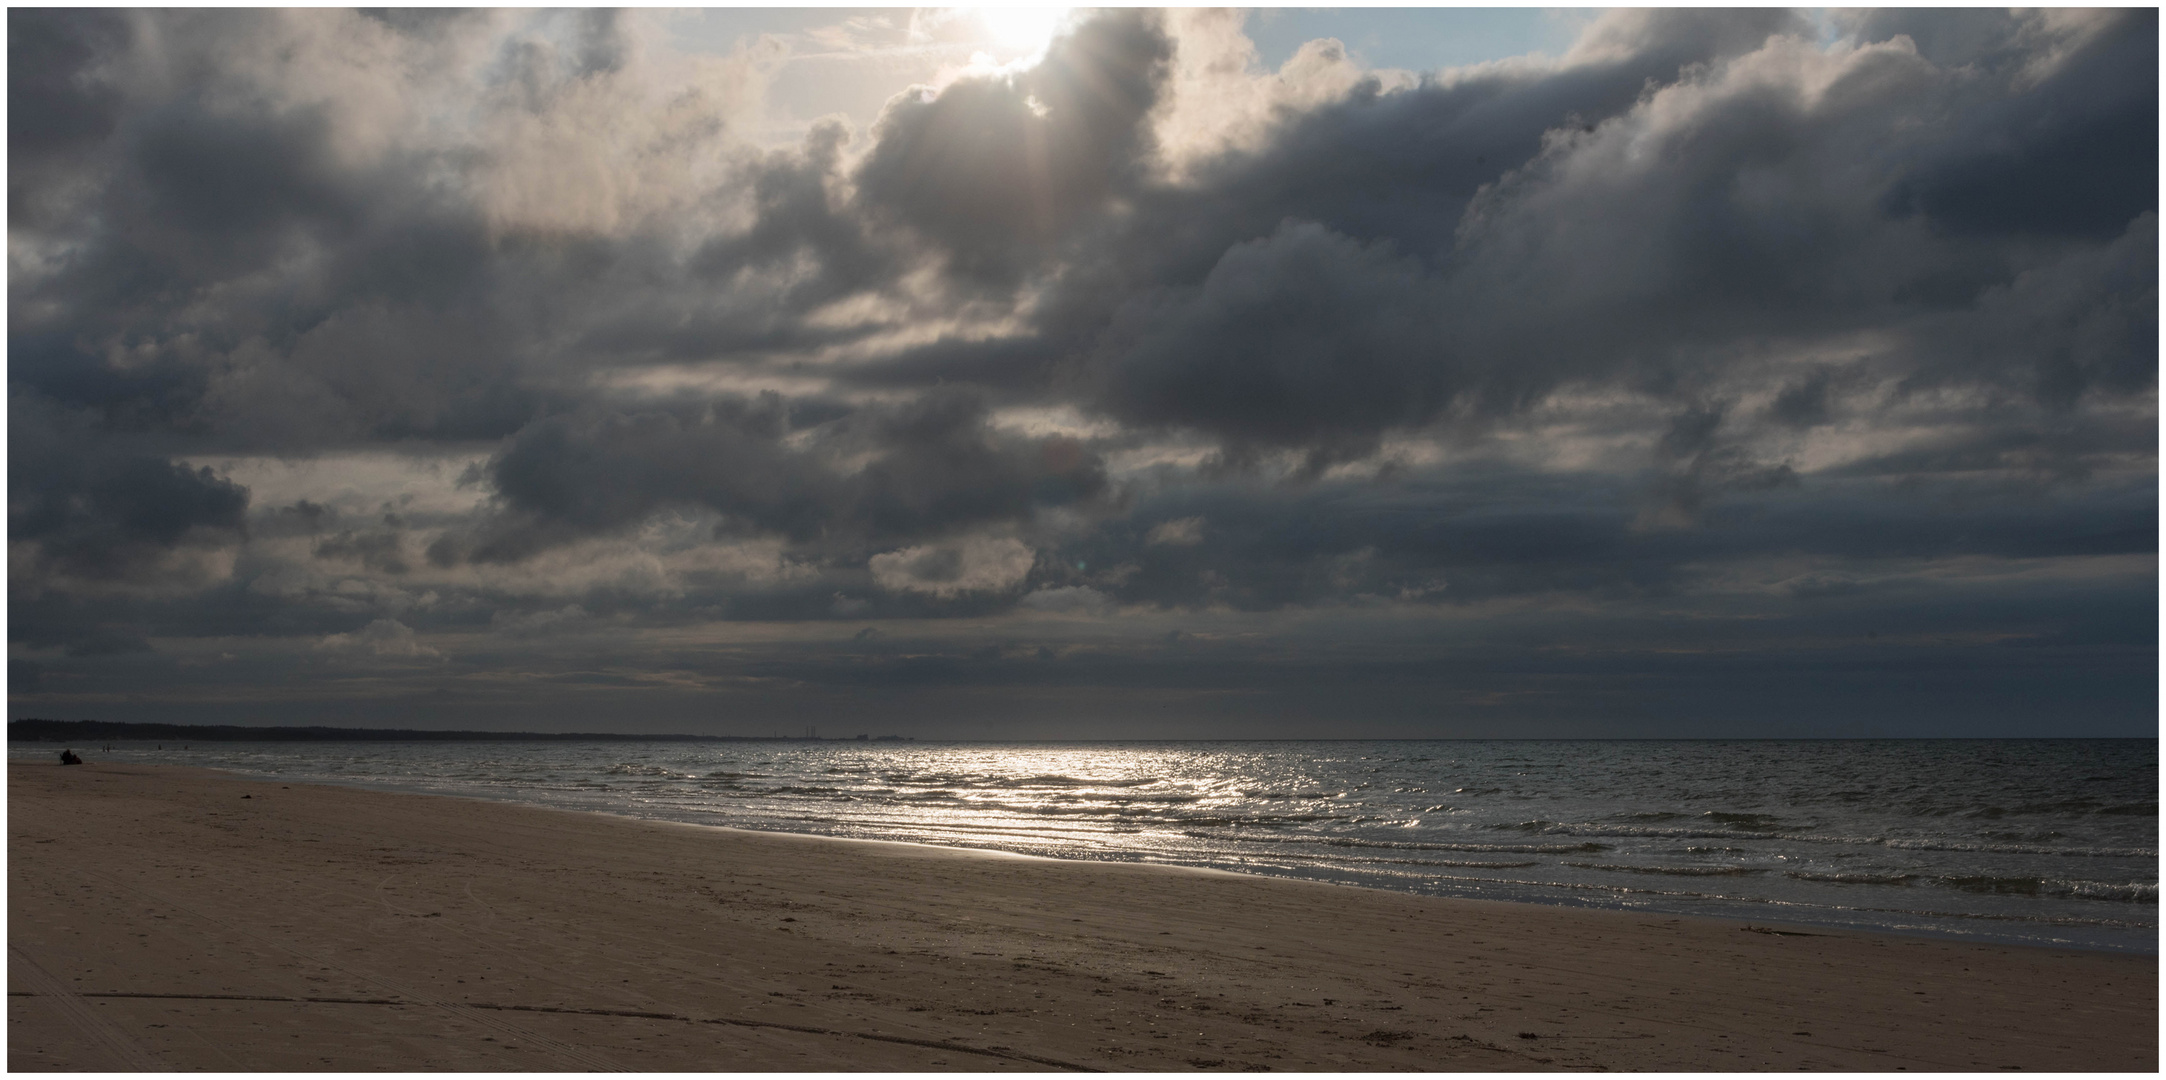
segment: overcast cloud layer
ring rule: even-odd
[[[1592,21],[1568,52],[1430,72],[1368,71],[1330,40],[1265,71],[1234,13],[1119,11],[1076,19],[1036,62],[952,68],[937,86],[899,86],[869,131],[832,116],[783,147],[762,140],[770,87],[800,43],[763,37],[719,58],[673,50],[666,18],[609,14],[9,11],[9,690],[14,716],[528,729],[1057,737],[1420,735],[2156,735],[2158,29],[2154,10],[1860,14],[1819,23],[1778,10],[1619,12]],[[822,40],[846,54],[936,40],[939,18],[842,21]]]

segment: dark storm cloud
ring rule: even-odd
[[[194,468],[105,439],[84,419],[55,412],[34,397],[17,394],[10,407],[9,534],[12,541],[29,543],[51,570],[94,579],[128,577],[186,541],[233,542],[244,530],[248,491],[204,468]]]
[[[92,409],[100,413],[109,429],[125,432],[168,429],[182,424],[204,392],[209,379],[202,369],[165,355],[124,367],[108,364],[60,334],[23,334],[12,339],[8,373],[19,398],[25,390],[37,395],[41,401],[28,408]]]
[[[108,81],[112,73],[101,68],[130,38],[126,22],[114,13],[84,10],[40,10],[11,8],[8,13],[9,89],[8,97],[9,207],[11,221],[43,221],[64,210],[64,202],[45,197],[50,187],[65,184],[84,167],[121,121],[123,97]]]
[[[1022,269],[1116,190],[1132,187],[1152,143],[1144,122],[1158,99],[1173,50],[1154,13],[1129,10],[1095,17],[1053,43],[1042,63],[1022,73],[1000,78],[966,78],[939,92],[913,89],[891,102],[873,133],[876,142],[856,176],[860,198],[869,209],[923,233],[947,252],[951,271],[963,277],[1002,280]]]
[[[1706,587],[1708,571],[1774,558],[1786,561],[1753,569],[1763,587],[1809,589],[1859,576],[1881,580],[1875,565],[1941,558],[2023,559],[2146,554],[2156,548],[2157,526],[2151,490],[2135,483],[2073,497],[1999,501],[1984,492],[1954,492],[1930,501],[1856,482],[1793,492],[1781,484],[1740,485],[1699,529],[1643,528],[1646,478],[1569,479],[1497,467],[1465,471],[1448,482],[1322,485],[1300,492],[1223,485],[1140,502],[1126,521],[1068,545],[1033,578],[1047,585],[1088,586],[1124,603],[1265,610],[1344,599],[1466,605],[1515,596],[1586,593],[1616,597],[1688,596]]]
[[[1884,213],[1888,191],[1907,180],[1912,150],[1886,137],[1897,117],[1962,107],[1965,86],[1945,80],[1898,47],[1858,55],[1812,102],[1753,67],[1779,68],[1779,55],[1736,61],[1726,78],[1676,88],[1628,118],[1555,138],[1541,155],[1482,194],[1461,224],[1449,285],[1449,309],[1467,312],[1466,342],[1534,385],[1515,400],[1538,400],[1542,383],[1595,379],[1669,395],[1697,396],[1716,383],[1751,376],[1755,345],[1870,330],[1910,339],[1871,364],[1883,379],[1910,376],[1940,338],[1997,320],[2053,322],[2064,312],[2038,310],[2042,304],[2155,309],[2155,228],[2150,219],[2125,215],[2113,232],[2129,232],[2129,270],[2116,281],[2056,293],[2031,286],[2037,278],[2079,271],[2089,252],[2046,260],[2029,275],[1979,283],[1962,317],[1920,301],[1920,282],[1945,282],[1972,267],[2002,265],[2018,251],[1921,235],[1909,219]],[[1987,382],[2038,354],[2004,337],[1978,346],[1959,382]],[[2100,350],[2141,366],[2139,327]],[[2037,391],[2036,382],[2023,378],[2012,389]]]
[[[2019,86],[2027,53],[1997,64],[1980,92],[1892,56],[1858,64],[1809,111],[1780,83],[1707,73],[1802,25],[1788,12],[1664,13],[1611,18],[1580,44],[1581,62],[1553,73],[1503,68],[1384,94],[1373,84],[1311,111],[1287,113],[1263,145],[1199,165],[1195,184],[1168,188],[1141,175],[1174,46],[1153,16],[1134,12],[1088,21],[1031,70],[897,99],[853,173],[854,203],[835,200],[843,132],[819,126],[802,152],[773,154],[742,172],[756,214],[750,230],[712,237],[688,263],[656,252],[645,240],[488,239],[474,209],[423,195],[404,177],[427,161],[396,157],[360,174],[333,162],[329,118],[320,108],[237,107],[196,90],[112,125],[129,166],[110,188],[124,223],[40,297],[85,296],[126,312],[122,283],[157,294],[262,267],[302,234],[334,252],[305,290],[264,296],[247,315],[296,341],[288,361],[233,386],[226,435],[302,403],[352,436],[500,437],[548,402],[528,355],[547,340],[514,321],[586,284],[672,277],[719,286],[800,260],[811,267],[762,303],[687,311],[628,292],[554,312],[589,348],[691,357],[848,338],[795,325],[790,315],[882,284],[908,268],[852,215],[905,224],[937,241],[966,276],[1074,244],[1040,309],[1036,344],[934,346],[954,364],[903,359],[913,377],[948,373],[1014,394],[1017,374],[1088,356],[1101,407],[1124,419],[1247,441],[1359,453],[1383,430],[1421,426],[1457,406],[1516,412],[1566,381],[1595,378],[1643,388],[1701,376],[1741,339],[1881,326],[1971,267],[1987,268],[1972,290],[2021,287],[2003,252],[1958,243],[1911,245],[1899,226],[1931,201],[1937,159],[1973,143],[2047,160],[2003,137],[1942,130],[1911,147],[1871,145],[1893,115],[1949,110],[1996,131],[2069,131],[2083,145],[2128,145],[2129,102],[2150,100],[2120,77],[2155,51],[2136,25],[2097,30],[2035,86]],[[624,45],[609,21],[570,16],[553,86],[605,78],[622,67]],[[165,401],[195,393],[203,362],[158,356],[128,368]],[[1660,86],[1702,87],[1688,127],[1665,128],[1642,99]],[[1658,144],[1664,164],[1600,172],[1601,157],[1629,136]],[[2125,182],[2114,199],[2046,200],[2127,218],[2146,208]],[[2139,310],[2147,293],[2135,279],[2089,293]],[[2122,393],[2146,363],[2110,341]],[[2033,379],[2061,398],[2089,384],[2079,373]],[[26,94],[69,80],[25,65]],[[1101,214],[1116,193],[1132,205],[1116,225]],[[110,372],[113,365],[69,356],[70,372]],[[1882,152],[1860,174],[1860,145]],[[1867,20],[1865,41],[1891,29]]]
[[[332,229],[353,224],[367,193],[331,160],[329,122],[322,114],[307,111],[284,115],[222,115],[196,102],[183,101],[162,112],[143,117],[133,156],[141,205],[131,208],[145,225],[153,223],[179,232],[170,245],[216,238],[212,250],[235,259],[202,268],[211,275],[260,261],[259,250],[289,224],[305,222]]]
[[[1098,456],[1065,439],[1007,439],[988,429],[982,402],[970,395],[950,391],[897,407],[869,407],[800,427],[779,394],[671,410],[658,408],[629,413],[594,411],[539,421],[516,434],[487,466],[491,484],[503,501],[506,515],[485,525],[469,556],[486,561],[517,559],[554,540],[624,529],[667,507],[703,507],[724,515],[720,530],[747,535],[779,534],[797,543],[861,552],[864,545],[917,540],[992,522],[1027,520],[1036,506],[1057,507],[1100,496],[1106,484]],[[431,557],[447,563],[459,557],[456,540],[431,549]],[[854,473],[837,468],[836,458],[871,453]],[[785,442],[794,434],[809,436],[801,450]]]
[[[681,264],[656,267],[652,236],[609,237],[499,228],[475,188],[504,151],[413,140],[361,151],[354,128],[380,119],[216,64],[221,52],[332,47],[320,41],[291,42],[300,14],[194,13],[156,20],[164,46],[180,54],[169,81],[121,107],[111,123],[81,122],[59,146],[108,168],[93,184],[19,167],[10,180],[34,186],[17,202],[67,202],[74,217],[37,223],[67,254],[16,287],[14,378],[68,404],[93,405],[195,436],[204,448],[276,448],[296,452],[383,439],[494,439],[515,430],[548,405],[562,406],[555,354],[565,336],[594,336],[598,311],[564,299],[590,295],[595,277],[682,275]],[[496,76],[496,109],[507,85],[533,99],[510,108],[547,110],[568,89],[607,85],[625,64],[626,45],[611,13],[565,15],[569,49],[517,49]],[[12,101],[35,99],[53,81],[118,100],[109,84],[126,61],[126,35],[75,19],[40,31],[72,30],[74,51],[107,50],[64,79],[31,63],[15,68]],[[401,90],[401,73],[379,71],[375,90]],[[604,293],[593,307],[614,308],[622,298]]]
[[[1651,13],[1611,22],[1592,62],[1552,74],[1478,73],[1387,95],[1373,80],[1321,108],[1284,115],[1267,144],[1200,165],[1197,183],[1181,187],[1145,186],[1121,193],[1132,205],[1117,225],[1091,224],[1072,238],[1085,247],[1066,267],[1040,318],[1042,348],[1034,360],[1102,348],[1113,371],[1104,404],[1127,419],[1191,424],[1216,435],[1278,443],[1366,444],[1380,428],[1426,422],[1458,392],[1478,383],[1494,401],[1524,394],[1516,378],[1496,386],[1452,371],[1471,356],[1439,357],[1437,326],[1420,324],[1329,356],[1263,363],[1236,388],[1212,364],[1241,363],[1242,349],[1214,347],[1189,370],[1157,371],[1128,350],[1180,351],[1184,334],[1208,334],[1228,303],[1311,305],[1324,322],[1301,330],[1309,342],[1369,316],[1367,289],[1381,288],[1380,302],[1436,308],[1421,322],[1442,322],[1445,299],[1418,273],[1447,256],[1469,198],[1542,150],[1545,133],[1562,126],[1593,124],[1630,107],[1651,81],[1674,81],[1681,69],[1756,48],[1771,34],[1801,25],[1790,12],[1703,13]],[[933,373],[992,381],[1035,364],[981,362],[982,348],[943,346],[907,364],[910,378]],[[1245,282],[1240,296],[1226,296],[1228,275],[1300,274],[1304,265],[1333,257],[1354,276],[1332,281],[1318,298],[1273,296],[1271,280]],[[987,81],[969,86],[969,107],[1018,115],[1030,111],[1028,86]],[[1297,402],[1323,384],[1334,383],[1335,415],[1309,418]],[[1139,340],[1140,307],[1171,330],[1174,341]],[[1381,388],[1395,400],[1353,404],[1342,400]],[[1156,56],[1130,41],[1140,55],[1114,65],[1123,73]],[[1068,54],[1087,62],[1120,55],[1099,47]],[[1249,398],[1243,403],[1211,401],[1207,387]],[[1006,152],[1020,156],[1025,143],[1011,139]],[[1199,311],[1181,309],[1201,289]]]
[[[10,12],[10,606],[17,693],[77,694],[103,671],[216,695],[290,671],[415,670],[446,681],[570,664],[592,692],[700,685],[715,693],[927,693],[991,686],[1115,703],[1120,687],[1361,699],[1365,681],[1394,709],[1490,670],[1492,688],[1690,683],[1688,653],[1728,647],[1712,620],[1749,624],[1735,668],[1781,681],[1780,641],[1808,641],[1863,699],[1897,678],[1845,644],[1843,619],[1940,642],[1903,646],[1920,671],[1955,672],[1969,640],[2024,654],[2025,700],[2042,700],[2051,661],[2127,682],[2147,623],[2117,597],[2156,586],[2157,13],[1910,11],[1835,16],[1840,42],[1790,11],[1610,12],[1559,61],[1516,60],[1407,78],[1357,70],[1341,46],[1313,44],[1278,74],[1239,69],[1231,21],[1126,10],[1085,15],[1033,64],[901,91],[867,132],[828,117],[787,147],[750,145],[764,53],[674,67],[653,30],[626,13]],[[840,630],[881,625],[849,646],[636,649],[632,636],[743,624]],[[1259,627],[1325,611],[1359,646]],[[1428,618],[1403,646],[1377,628]]]
[[[2090,392],[2117,399],[2155,394],[2158,352],[2158,242],[2156,213],[2147,213],[2109,243],[2079,248],[2063,258],[2025,269],[2008,282],[1987,287],[1962,313],[1940,313],[1922,320],[1912,346],[1911,382],[1918,386],[1986,385],[2064,412]]]
[[[1892,208],[1923,213],[1940,226],[1960,232],[2070,234],[2105,240],[2119,234],[2133,216],[2155,207],[2157,190],[2158,70],[2155,10],[2082,13],[2108,23],[2057,63],[2060,69],[2038,86],[1964,112],[1948,137],[1925,153],[1915,172],[1888,194]],[[1915,10],[1864,14],[1858,31],[1871,41],[1903,34],[1918,44],[1922,55],[1942,66],[1975,65],[2003,79],[2020,80],[2036,56],[2009,22],[1954,11],[1934,20]]]
[[[11,156],[28,158],[57,153],[104,138],[113,130],[119,116],[120,96],[112,87],[100,85],[94,63],[126,41],[127,29],[123,21],[107,11],[11,9],[9,16],[9,62],[10,74],[9,143]]]
[[[1120,415],[1143,423],[1189,425],[1237,443],[1330,445],[1347,440],[1369,442],[1383,427],[1420,425],[1450,401],[1462,378],[1435,288],[1416,263],[1380,246],[1368,247],[1316,225],[1289,223],[1267,238],[1230,248],[1193,294],[1120,311],[1101,347],[1107,357],[1107,406]]]
[[[939,343],[863,376],[882,381],[948,376],[1023,395],[1096,385],[1096,405],[1121,420],[1334,457],[1362,456],[1383,433],[1454,416],[1512,417],[1564,386],[1592,381],[1692,402],[1720,380],[1748,377],[1766,347],[1869,331],[1905,339],[1870,365],[1879,380],[1990,385],[2061,405],[2095,385],[2117,395],[2148,393],[2155,289],[2155,181],[2134,166],[2092,160],[2113,147],[2117,162],[2149,162],[2155,115],[2155,42],[2145,12],[2108,16],[2040,78],[2037,47],[1981,76],[1934,68],[1900,41],[1868,35],[1858,55],[1831,61],[1773,35],[1799,28],[1787,13],[1675,13],[1613,20],[1581,46],[1588,62],[1555,73],[1485,72],[1390,93],[1359,86],[1342,101],[1284,118],[1264,145],[1199,165],[1191,185],[1136,189],[1123,216],[1076,229],[1068,258],[1039,307],[1036,347]],[[1941,177],[2033,176],[2031,165],[1971,166],[1977,153],[2051,162],[2046,145],[2084,147],[2051,167],[2113,187],[2078,199],[2010,194],[1988,228],[1986,203],[1944,193]],[[2077,205],[2107,252],[2032,244],[2037,214]],[[1023,109],[1024,89],[990,81],[951,91],[957,107]],[[2031,327],[2060,327],[2073,319],[2099,325],[2046,342],[2025,341]],[[2039,27],[2002,16],[2002,36],[2041,38]],[[1038,372],[1048,363],[1082,371],[1049,385]],[[1936,360],[1965,338],[1961,371]]]
[[[121,427],[153,427],[197,437],[212,446],[282,444],[301,451],[375,431],[501,434],[485,414],[526,392],[488,369],[503,347],[471,284],[490,258],[471,212],[448,214],[401,169],[426,163],[404,161],[357,169],[342,159],[334,119],[320,106],[299,107],[217,85],[217,76],[197,74],[214,85],[182,86],[170,98],[140,103],[99,133],[112,170],[78,207],[81,219],[53,224],[51,236],[73,248],[52,270],[16,286],[11,383],[31,387],[65,404],[101,408]],[[185,332],[174,320],[189,309]],[[529,402],[508,406],[530,415]]]

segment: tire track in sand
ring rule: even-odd
[[[15,972],[40,996],[50,999],[61,1014],[63,1022],[86,1040],[100,1047],[115,1058],[122,1069],[129,1071],[169,1071],[166,1064],[94,1010],[82,996],[74,992],[11,942],[7,950],[17,966]]]
[[[598,1053],[541,1035],[462,1002],[451,1001],[302,950],[254,930],[218,919],[146,886],[124,882],[98,871],[82,870],[84,874],[119,889],[135,892],[208,924],[320,966],[336,970],[361,981],[381,987],[412,1004],[433,1007],[459,1019],[508,1035],[563,1062],[569,1071],[614,1072],[631,1071]]]

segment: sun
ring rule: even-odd
[[[993,44],[1006,48],[1034,54],[1042,52],[1066,21],[1070,9],[1059,7],[1033,6],[987,6],[971,9]]]

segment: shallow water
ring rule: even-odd
[[[260,775],[484,797],[716,825],[983,848],[1067,858],[1165,862],[1439,894],[1860,928],[2156,954],[2158,901],[2158,768],[2156,740],[1894,740],[1888,741],[1321,741],[1020,744],[757,741],[722,743],[201,743],[186,751],[126,743],[92,757],[201,765]],[[49,756],[52,747],[11,744],[12,758]]]

